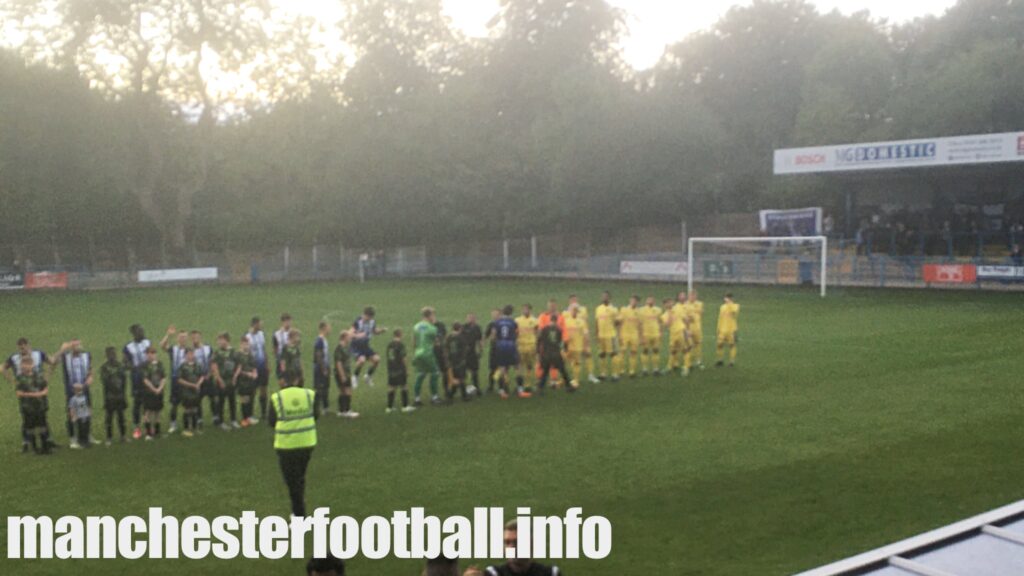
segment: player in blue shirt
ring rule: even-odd
[[[519,362],[517,346],[518,332],[518,326],[512,316],[514,309],[513,305],[506,305],[502,310],[502,315],[493,322],[492,341],[493,345],[492,352],[495,356],[494,362],[500,375],[498,376],[500,396],[504,399],[508,397],[509,369],[515,369]]]
[[[383,334],[385,330],[377,326],[374,307],[368,306],[364,310],[362,315],[354,321],[352,328],[353,333],[351,347],[352,355],[355,359],[354,374],[358,379],[363,366],[368,362],[371,364],[367,372],[364,376],[364,383],[373,386],[372,376],[380,363],[380,356],[372,350],[370,344],[373,336]]]

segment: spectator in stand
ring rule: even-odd
[[[901,221],[896,223],[895,228],[892,233],[892,242],[893,246],[890,253],[895,256],[905,255],[907,251],[906,239],[907,235],[907,229],[904,223]]]
[[[1011,246],[1019,244],[1024,238],[1024,221],[1018,220],[1017,222],[1009,227],[1009,235],[1010,241],[1009,243]]]
[[[1024,266],[1024,255],[1019,244],[1015,244],[1010,254],[1010,258],[1012,261],[1014,266]]]
[[[952,225],[949,220],[944,220],[940,233],[943,244],[941,252],[944,255],[952,256],[953,246],[953,240]]]
[[[866,222],[862,221],[855,234],[856,252],[858,256],[866,254]]]

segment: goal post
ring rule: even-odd
[[[692,237],[688,239],[687,250],[687,282],[689,291],[693,290],[696,273],[695,263],[696,259],[695,249],[701,245],[724,245],[732,247],[751,245],[766,245],[772,248],[785,247],[804,247],[817,245],[819,254],[820,263],[819,280],[821,297],[826,297],[828,280],[827,267],[828,239],[824,236],[791,236],[789,237]]]

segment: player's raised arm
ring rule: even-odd
[[[164,335],[159,344],[161,350],[166,352],[170,350],[171,346],[171,338],[175,336],[177,331],[174,325],[170,325]]]

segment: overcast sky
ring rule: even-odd
[[[695,31],[709,27],[732,6],[751,3],[749,1],[723,0],[608,0],[614,5],[626,11],[631,34],[624,45],[627,60],[636,68],[647,68],[656,63],[665,46]],[[875,16],[901,22],[929,14],[939,15],[954,4],[956,0],[815,0],[815,4],[824,12],[837,8],[845,14],[867,9]],[[444,0],[449,15],[458,26],[470,33],[481,35],[486,33],[485,24],[493,16],[498,4],[497,0]]]

